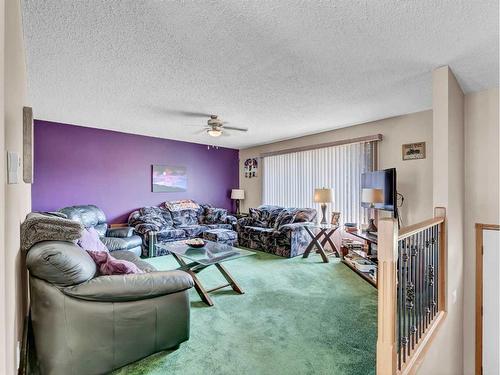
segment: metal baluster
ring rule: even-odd
[[[411,351],[413,351],[415,347],[416,342],[415,329],[416,325],[415,292],[416,268],[416,257],[418,246],[418,236],[413,236],[413,245],[411,251],[411,282],[410,286],[411,308],[410,312],[412,319],[412,323],[410,327],[410,332],[412,340],[411,341]]]
[[[403,248],[405,245],[405,240],[400,240],[402,241],[398,241],[398,249],[397,272],[397,331],[397,336],[398,344],[397,349],[398,355],[397,362],[398,370],[401,370],[401,344],[402,332],[401,325],[402,321],[401,317],[402,311],[401,305],[402,301],[401,285],[402,286],[401,278],[402,272],[402,258]]]
[[[422,274],[423,282],[424,295],[423,302],[424,313],[423,320],[423,331],[425,332],[427,328],[428,322],[428,294],[427,279],[428,259],[429,247],[425,247],[424,253],[423,276]]]
[[[439,279],[438,275],[439,271],[439,240],[437,231],[438,229],[438,225],[433,226],[433,231],[437,234],[433,237],[435,238],[434,255],[435,260],[434,265],[434,315],[437,315],[438,311],[438,301],[439,283]]]
[[[419,267],[418,268],[418,272],[417,276],[418,280],[416,281],[418,286],[418,338],[420,341],[420,339],[422,335],[422,300],[421,291],[422,269],[422,261],[421,255],[425,249],[425,243],[426,239],[425,237],[425,233],[422,233],[421,236],[420,247],[419,245],[418,263]]]
[[[408,251],[408,242],[406,241],[403,254],[403,265],[402,274],[403,272],[402,279],[403,283],[402,284],[402,299],[403,307],[402,316],[403,322],[402,341],[403,359],[403,363],[407,362],[406,361],[407,355],[407,330],[406,323],[407,325],[406,302],[406,291],[407,277],[408,255],[407,257]]]

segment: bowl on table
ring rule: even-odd
[[[201,248],[205,246],[207,242],[201,239],[197,238],[193,239],[190,239],[185,241],[186,245],[187,245],[193,248]]]

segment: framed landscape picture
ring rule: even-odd
[[[152,165],[152,192],[183,192],[187,191],[187,174],[186,167],[180,166]]]
[[[426,155],[425,142],[419,142],[417,143],[403,144],[402,149],[402,160],[406,160],[425,159]]]

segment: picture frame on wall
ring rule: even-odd
[[[416,142],[418,143],[414,143],[404,144],[402,146],[402,157],[403,161],[410,160],[426,159],[426,143],[424,142]]]
[[[183,192],[187,191],[187,168],[183,166],[154,165],[153,165],[152,166],[152,192]]]

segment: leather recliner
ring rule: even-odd
[[[31,315],[36,351],[41,374],[54,375],[81,374],[103,374],[162,350],[178,347],[180,343],[189,339],[190,309],[188,290],[194,285],[191,276],[184,271],[158,271],[129,251],[114,251],[113,257],[133,262],[146,273],[108,276],[96,276],[96,265],[88,253],[71,242],[57,241],[44,241],[36,244],[27,251],[26,263],[29,270]]]
[[[132,251],[135,255],[140,256],[141,252],[142,238],[139,236],[134,234],[134,228],[128,227],[109,228],[107,222],[104,212],[98,207],[94,205],[80,205],[62,208],[58,211],[66,215],[68,219],[80,222],[82,224],[87,228],[93,227],[99,233],[101,240],[110,251],[125,250]]]

